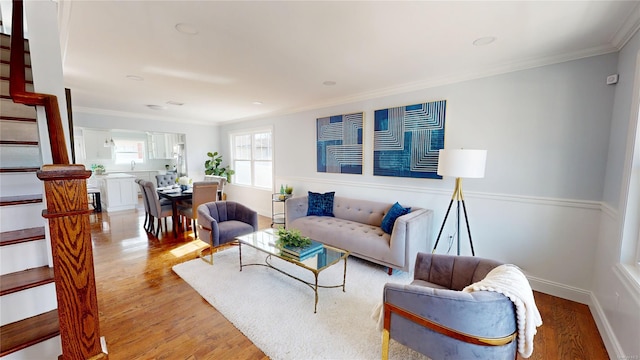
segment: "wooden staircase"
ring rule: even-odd
[[[40,358],[54,359],[61,354],[57,305],[54,281],[54,273],[50,259],[50,251],[42,212],[44,208],[42,183],[36,175],[42,164],[35,107],[13,103],[9,94],[10,37],[0,33],[0,219],[0,254],[2,263],[0,277],[0,357],[27,358],[35,354]],[[33,90],[30,66],[26,66],[27,88]],[[25,63],[30,63],[28,44],[25,46]]]
[[[37,82],[30,73],[31,66],[42,70],[39,77],[43,88],[59,94],[63,84],[47,83],[48,75],[58,79],[62,69],[51,68],[42,56],[38,63],[29,65],[30,52],[24,36],[24,8],[22,0],[12,0],[11,5],[11,37],[2,37],[2,52],[0,77],[9,79],[7,94],[1,93],[0,166],[5,171],[0,171],[0,246],[0,274],[3,285],[0,297],[0,330],[1,356],[7,359],[108,360],[106,342],[99,333],[99,318],[92,250],[86,180],[91,174],[83,165],[70,165],[67,147],[67,137],[62,119],[58,97],[52,94],[31,90],[28,81]],[[52,29],[36,21],[31,28],[34,38],[51,39]],[[51,18],[51,7],[30,7],[33,20],[42,15]],[[38,49],[54,57],[60,56],[60,52],[43,47]],[[5,56],[8,49],[10,54],[8,64]],[[39,117],[40,110],[44,110],[44,117]]]

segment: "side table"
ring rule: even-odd
[[[272,220],[271,227],[274,227],[274,225],[282,225],[282,227],[286,227],[286,210],[285,201],[293,195],[287,194],[273,193],[272,196]]]

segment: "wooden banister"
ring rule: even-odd
[[[44,182],[47,209],[43,211],[43,215],[48,221],[50,231],[54,274],[62,351],[59,360],[107,360],[108,356],[102,345],[99,329],[99,314],[97,300],[90,228],[86,179],[92,175],[83,165],[70,165],[60,113],[56,96],[25,91],[25,66],[23,16],[23,0],[13,0],[13,4],[10,65],[10,96],[14,102],[27,105],[44,106],[54,165],[44,165],[37,173],[38,178]]]
[[[96,292],[89,218],[88,214],[92,212],[88,207],[86,179],[91,176],[91,171],[85,170],[84,165],[44,165],[38,173],[38,178],[44,181],[47,201],[47,208],[42,215],[48,219],[51,236],[52,250],[61,339],[64,360],[108,359],[107,354],[102,351],[99,332],[99,316]]]
[[[55,95],[30,92],[26,92],[24,43],[23,4],[22,0],[13,0],[12,28],[10,62],[10,95],[13,102],[28,105],[44,106],[46,114],[47,124],[51,147],[52,156],[54,164],[69,164],[69,160],[61,118],[57,98]]]

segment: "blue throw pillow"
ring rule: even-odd
[[[410,207],[406,208],[402,207],[397,201],[387,213],[384,217],[382,221],[381,227],[383,231],[389,234],[392,232],[395,222],[397,218],[410,212],[411,208]]]
[[[322,194],[309,191],[308,194],[308,207],[307,216],[315,215],[318,216],[327,216],[334,217],[333,210],[334,196],[335,192],[329,192]]]

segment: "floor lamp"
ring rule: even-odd
[[[483,178],[484,176],[487,150],[453,149],[441,149],[439,153],[437,174],[443,176],[452,177],[456,178],[454,191],[432,252],[434,253],[437,247],[454,200],[457,202],[457,255],[460,255],[460,203],[462,203],[472,255],[475,256],[466,207],[462,190],[462,178]]]

